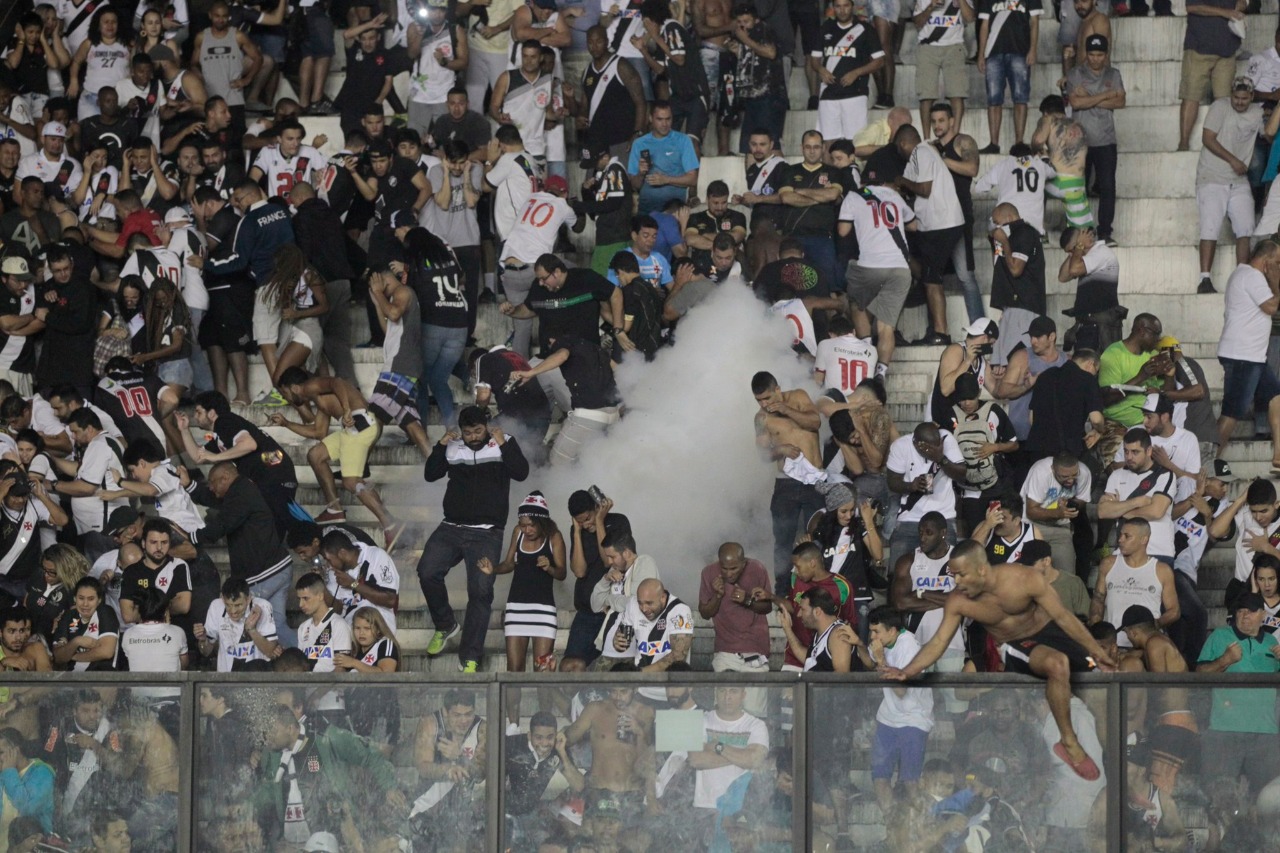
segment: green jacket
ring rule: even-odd
[[[393,765],[364,738],[337,727],[331,727],[314,737],[322,773],[335,791],[349,793],[354,791],[348,769],[352,767],[363,767],[380,791],[387,792],[397,783]],[[259,767],[261,780],[253,798],[256,809],[261,812],[268,810],[283,825],[286,804],[281,782],[275,781],[282,757],[282,751],[273,751],[264,754]]]

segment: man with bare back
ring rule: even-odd
[[[821,418],[809,394],[803,389],[783,391],[772,374],[762,371],[752,377],[752,392],[760,408],[755,417],[756,444],[778,468],[770,507],[774,539],[775,591],[784,596],[789,587],[790,557],[798,536],[805,532],[809,517],[825,507],[824,499],[814,486],[823,464],[818,434]]]
[[[381,434],[381,424],[368,410],[367,400],[356,386],[340,378],[314,376],[300,367],[286,369],[278,378],[280,390],[290,404],[296,407],[305,422],[292,423],[281,414],[271,415],[271,423],[318,442],[308,450],[308,460],[318,480],[326,501],[325,511],[315,519],[320,524],[343,522],[347,518],[339,500],[330,462],[337,462],[340,466],[343,486],[374,514],[383,529],[387,551],[391,550],[404,528],[404,524],[395,520],[384,506],[378,493],[363,477],[369,453]],[[329,428],[331,419],[338,420],[342,428],[331,435]]]
[[[1068,225],[1078,228],[1093,228],[1094,220],[1086,192],[1085,166],[1088,150],[1083,128],[1066,116],[1064,100],[1059,96],[1052,95],[1043,99],[1040,105],[1041,117],[1032,138],[1032,148],[1047,157],[1058,174],[1046,185],[1050,194],[1063,199]]]
[[[615,686],[609,689],[608,698],[588,703],[578,718],[564,731],[566,743],[571,746],[589,736],[592,760],[586,779],[584,797],[588,813],[597,799],[610,798],[620,803],[624,830],[638,830],[646,802],[652,807],[657,805],[655,788],[656,758],[653,748],[654,709],[636,699],[636,688]]]
[[[718,116],[719,98],[722,87],[721,60],[727,40],[734,28],[730,13],[730,0],[692,0],[692,16],[696,36],[701,40],[700,55],[710,90],[709,113],[713,116]],[[720,156],[728,156],[728,128],[721,126],[717,117],[718,139],[718,152]],[[704,146],[704,153],[709,153],[708,146]],[[753,129],[743,128],[747,132]]]
[[[1099,7],[1098,0],[1075,0],[1071,3],[1064,3],[1062,7],[1062,18],[1058,36],[1059,44],[1062,48],[1062,70],[1064,75],[1085,58],[1085,40],[1093,35],[1103,35],[1110,43],[1112,34],[1110,19],[1106,11]],[[1058,81],[1060,89],[1062,81]]]
[[[989,565],[983,545],[967,539],[954,548],[947,568],[956,585],[944,604],[942,621],[932,638],[906,667],[884,669],[884,678],[901,681],[916,677],[940,658],[965,618],[981,623],[1002,650],[1006,671],[1038,676],[1047,680],[1046,697],[1061,736],[1053,751],[1081,777],[1092,782],[1100,776],[1099,768],[1083,749],[1072,726],[1070,673],[1115,669],[1115,663],[1075,616],[1065,609],[1056,592],[1037,570],[1017,564]]]

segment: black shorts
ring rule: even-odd
[[[247,285],[239,284],[226,289],[216,289],[209,292],[210,302],[208,312],[202,321],[198,336],[198,342],[202,348],[218,347],[227,353],[237,353],[247,351],[252,340],[252,320],[254,297],[254,290]]]
[[[821,26],[822,22],[822,14],[818,3],[813,0],[791,0],[787,5],[792,25],[799,28],[803,52],[807,57],[813,51],[822,50]]]
[[[1043,645],[1063,653],[1068,659],[1071,672],[1090,672],[1096,670],[1096,664],[1083,647],[1064,632],[1056,622],[1050,621],[1045,627],[1032,636],[1005,644],[1005,671],[1038,676],[1029,666],[1029,656],[1036,647]]]
[[[699,98],[680,101],[672,100],[671,104],[673,119],[673,126],[690,136],[702,140],[709,122],[709,114],[705,102]]]
[[[909,237],[911,253],[922,265],[921,280],[926,284],[942,284],[945,270],[954,250],[956,243],[963,239],[964,225],[959,225],[954,227],[930,231],[920,231],[912,232]]]

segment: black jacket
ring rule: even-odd
[[[473,450],[460,440],[453,440],[447,445],[435,444],[424,466],[424,477],[427,482],[434,482],[444,477],[449,476],[443,503],[444,522],[462,525],[492,524],[500,530],[506,526],[509,513],[509,490],[512,481],[524,481],[529,473],[529,465],[515,439],[508,436],[500,447],[493,439],[478,450]]]
[[[205,483],[194,484],[190,490],[194,500],[203,505],[217,508],[219,512],[209,514],[204,528],[191,534],[192,543],[199,547],[226,537],[231,576],[244,579],[253,585],[290,568],[292,558],[277,530],[275,518],[253,481],[240,475],[232,483],[220,502]]]
[[[346,256],[346,240],[342,222],[337,212],[321,199],[312,197],[299,205],[292,221],[297,243],[309,261],[327,281],[350,280],[355,277]]]

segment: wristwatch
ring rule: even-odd
[[[724,749],[724,745],[722,742],[718,742],[714,747],[714,751],[716,755],[723,755]]]

